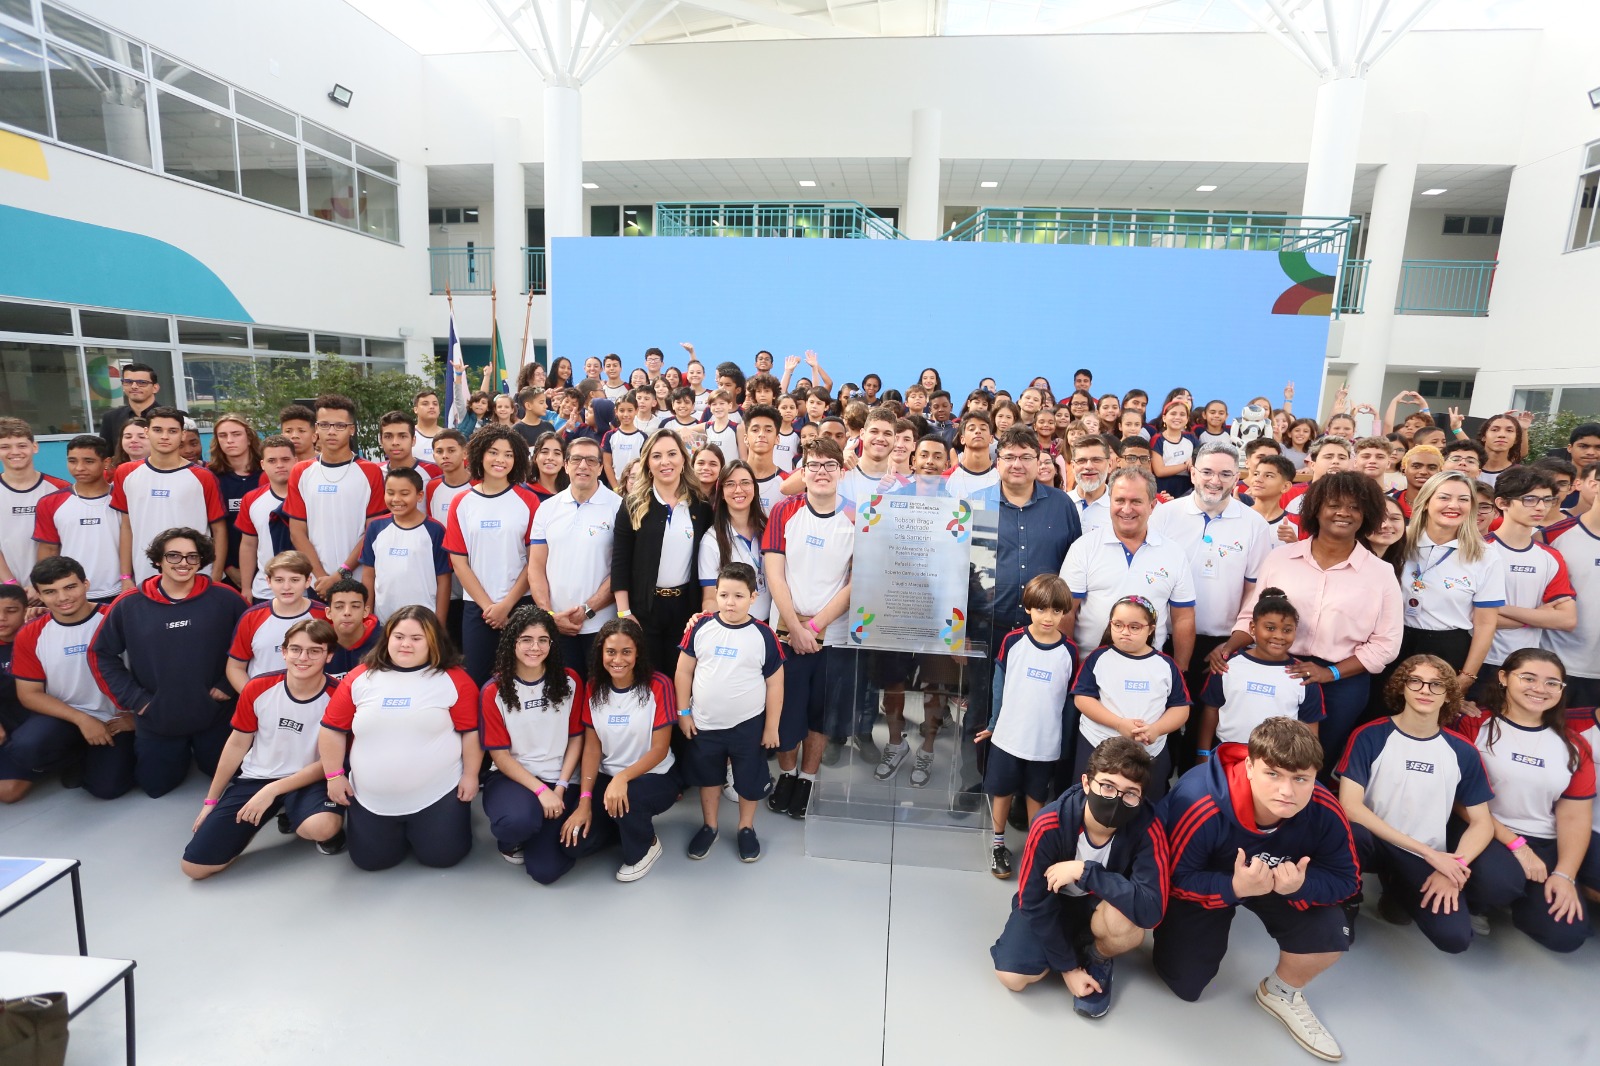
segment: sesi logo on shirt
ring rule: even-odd
[[[1275,695],[1276,689],[1275,685],[1259,682],[1247,682],[1247,692],[1255,694],[1260,694],[1270,696]]]
[[[547,698],[540,696],[523,701],[522,706],[524,710],[543,710],[548,704]]]
[[[1036,668],[1029,668],[1026,672],[1026,676],[1030,679],[1046,682],[1052,681],[1053,675],[1052,671]]]
[[[63,650],[63,654],[70,656],[75,655],[82,655],[86,653],[88,645],[86,644],[66,646]]]
[[[31,515],[35,514],[35,507],[31,505],[17,505],[12,507],[11,513],[15,516]]]
[[[501,521],[497,519],[480,520],[479,528],[485,530],[501,529]]]
[[[729,646],[716,646],[714,652],[716,657],[738,658],[738,648]]]
[[[1416,772],[1431,774],[1435,772],[1433,764],[1414,760],[1407,760],[1405,766],[1406,770]]]
[[[325,483],[316,485],[318,493],[337,493],[339,489],[338,485]]]
[[[1537,572],[1537,568],[1532,566],[1520,565],[1514,564],[1509,567],[1510,572],[1517,573],[1533,574]]]
[[[1126,691],[1136,691],[1141,692],[1150,691],[1150,682],[1146,680],[1125,680],[1124,685]]]
[[[608,716],[607,721],[608,725],[627,725],[631,718],[630,714],[622,713],[624,714],[612,714]]]
[[[1543,768],[1545,764],[1544,759],[1534,756],[1525,755],[1518,753],[1512,753],[1512,761],[1522,764],[1532,766],[1538,768]]]
[[[385,708],[402,708],[409,707],[412,701],[410,697],[386,697],[381,701],[381,706]]]
[[[167,623],[166,628],[171,629],[182,628],[186,627],[190,624],[190,620],[184,619]]]
[[[79,519],[80,526],[97,526],[101,524],[101,519],[98,517],[84,517]]]
[[[303,732],[303,724],[291,718],[280,718],[278,724],[279,729],[288,729],[298,733]]]
[[[408,557],[409,553],[409,549],[404,547],[391,547],[388,551],[389,557]]]
[[[150,494],[152,498],[166,498],[170,497],[171,493],[170,489],[158,488],[152,488]]]
[[[806,536],[806,543],[810,546],[818,548],[823,548],[827,545],[824,538],[811,535]]]

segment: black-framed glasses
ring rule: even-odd
[[[599,465],[601,462],[601,458],[597,456],[587,456],[570,455],[566,458],[568,463],[575,466]]]
[[[1534,508],[1542,506],[1548,506],[1556,502],[1557,497],[1550,495],[1525,495],[1517,498],[1519,503],[1528,508]]]
[[[150,379],[130,379],[123,376],[120,380],[121,386],[125,389],[129,387],[151,387],[156,383]]]
[[[1428,680],[1412,676],[1405,679],[1405,687],[1410,691],[1420,693],[1424,691],[1437,695],[1445,693],[1447,688],[1447,683],[1443,680]]]
[[[1136,807],[1142,802],[1142,792],[1137,788],[1122,790],[1117,788],[1108,781],[1100,780],[1095,780],[1090,782],[1090,788],[1093,793],[1103,798],[1120,800],[1125,806]]]
[[[354,422],[317,422],[314,427],[319,430],[332,430],[349,431],[355,428]]]
[[[841,464],[831,460],[809,461],[804,464],[804,469],[809,472],[821,474],[836,473],[841,469]]]
[[[199,565],[203,559],[199,552],[182,553],[174,551],[167,551],[161,557],[166,563],[174,565]]]
[[[1012,453],[1002,454],[997,457],[999,461],[1005,463],[1025,463],[1038,460],[1039,456],[1036,452],[1027,452],[1025,453]]]

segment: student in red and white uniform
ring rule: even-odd
[[[838,493],[844,455],[838,443],[822,436],[805,445],[801,458],[806,494],[787,498],[770,513],[763,539],[763,559],[779,639],[784,643],[785,689],[778,753],[781,774],[768,800],[769,809],[803,819],[829,736],[850,734],[855,715],[852,699],[838,700],[829,686],[834,667],[832,650],[846,644],[854,538],[854,511]]]
[[[1499,877],[1480,858],[1494,837],[1488,802],[1492,795],[1479,753],[1471,743],[1449,729],[1460,716],[1464,689],[1447,663],[1434,656],[1414,656],[1399,664],[1383,695],[1396,714],[1357,729],[1338,768],[1340,801],[1350,820],[1361,868],[1377,872],[1384,890],[1377,907],[1383,919],[1402,926],[1414,922],[1434,946],[1451,954],[1466,951],[1474,936],[1469,914],[1508,904],[1522,894],[1522,880]]]
[[[181,454],[185,423],[184,414],[171,407],[156,407],[146,414],[151,454],[143,463],[125,463],[115,475],[111,507],[121,513],[121,568],[123,592],[131,591],[158,572],[146,556],[146,549],[160,532],[174,528],[208,530],[214,543],[226,544],[225,509],[215,475],[203,467],[189,462]],[[212,580],[222,581],[226,559],[219,556],[212,566]]]
[[[107,605],[121,592],[120,569],[121,517],[111,509],[112,488],[106,478],[111,455],[111,446],[96,435],[86,434],[73,438],[67,445],[67,465],[75,484],[69,489],[62,489],[43,498],[36,506],[34,536],[40,559],[62,555],[78,561],[88,576],[91,599]]]
[[[68,486],[66,482],[52,476],[39,473],[34,466],[38,445],[27,422],[18,418],[0,418],[0,584],[24,584],[37,559],[37,546],[34,540],[36,506],[43,498]]]
[[[520,865],[539,884],[552,884],[572,868],[575,860],[561,845],[562,822],[576,810],[579,789],[571,787],[577,772],[583,743],[582,713],[586,703],[585,685],[577,671],[564,665],[558,627],[550,613],[536,606],[520,607],[501,632],[495,674],[482,689],[479,714],[483,745],[494,767],[483,786],[483,806],[500,853],[509,862]]]
[[[1592,891],[1600,892],[1600,803],[1595,803],[1592,818],[1592,830],[1589,844],[1577,876],[1579,883]],[[1592,752],[1600,748],[1600,709],[1587,707],[1568,711],[1568,727],[1570,732],[1586,742]]]
[[[241,534],[239,558],[241,590],[255,603],[271,599],[272,595],[265,567],[274,556],[291,547],[287,521],[280,511],[286,500],[290,475],[295,465],[294,447],[287,437],[273,436],[263,440],[261,461],[263,484],[246,494],[240,504],[236,526]]]
[[[1570,631],[1554,629],[1544,631],[1540,645],[1559,656],[1568,669],[1567,703],[1572,706],[1585,707],[1600,705],[1600,492],[1596,492],[1590,507],[1544,528],[1545,542],[1561,554],[1576,595],[1576,626]],[[1588,470],[1578,483],[1592,487],[1600,484],[1600,466]]]
[[[261,826],[282,812],[292,833],[316,844],[321,853],[331,855],[343,850],[343,810],[329,798],[318,753],[319,724],[337,684],[322,670],[338,641],[331,626],[321,619],[304,618],[287,629],[281,649],[287,670],[253,678],[243,687],[232,718],[232,732],[223,750],[181,862],[183,872],[197,881],[225,870],[244,851]]]
[[[336,583],[329,591],[325,618],[334,628],[338,643],[331,656],[325,671],[338,682],[363,662],[383,636],[375,615],[370,613],[370,593],[360,581],[347,578]]]
[[[444,547],[445,527],[427,517],[420,508],[424,496],[422,476],[414,469],[391,469],[385,473],[385,499],[390,515],[371,521],[364,535],[361,556],[362,580],[371,592],[380,623],[401,606],[419,604],[432,607],[442,620],[448,613],[453,569]]]
[[[460,666],[441,623],[429,608],[411,605],[391,616],[369,661],[348,674],[326,708],[318,746],[329,799],[348,808],[347,834],[350,858],[360,869],[377,870],[396,866],[409,851],[425,866],[446,867],[459,863],[471,849],[471,800],[477,795],[482,757],[478,728],[479,689]]]
[[[1570,729],[1564,707],[1565,669],[1556,655],[1541,649],[1521,649],[1511,654],[1498,673],[1499,691],[1492,691],[1488,702],[1494,713],[1460,720],[1460,728],[1481,753],[1494,795],[1489,805],[1494,824],[1494,841],[1486,850],[1482,860],[1496,879],[1509,878],[1522,889],[1510,908],[1514,925],[1545,947],[1561,953],[1576,951],[1593,933],[1577,881],[1590,843],[1595,793],[1595,772],[1590,745]],[[1475,921],[1475,932],[1487,933],[1487,921]]]
[[[433,459],[441,471],[441,477],[428,482],[425,489],[424,509],[428,517],[446,529],[448,525],[449,508],[457,497],[471,488],[471,477],[467,465],[467,437],[457,430],[441,430],[432,440]],[[451,595],[446,625],[453,641],[460,647],[463,613],[463,590],[451,566]]]
[[[20,800],[40,777],[82,759],[84,791],[100,799],[113,799],[127,792],[134,784],[134,718],[116,707],[97,684],[86,654],[109,609],[89,599],[90,586],[82,567],[69,557],[60,556],[40,561],[30,573],[30,584],[50,613],[24,626],[14,642],[10,673],[16,680],[18,700],[30,712],[0,747],[0,803]]]
[[[290,475],[288,497],[281,510],[288,519],[293,548],[306,556],[313,569],[315,595],[325,600],[332,585],[343,577],[350,577],[357,565],[362,533],[368,520],[385,514],[380,467],[353,454],[353,442],[356,425],[356,405],[346,397],[328,393],[315,400],[319,449],[318,458],[298,463]]]
[[[680,793],[672,771],[671,733],[678,714],[672,679],[653,671],[643,632],[634,620],[620,617],[605,624],[597,635],[598,650],[589,675],[588,696],[582,714],[584,737],[578,805],[562,827],[561,840],[573,857],[580,857],[620,843],[622,863],[615,877],[628,883],[644,877],[663,852],[654,827],[654,818],[672,807]],[[601,804],[594,804],[594,793],[600,793]]]
[[[1486,538],[1491,550],[1503,563],[1506,602],[1499,610],[1498,627],[1485,665],[1498,669],[1512,652],[1523,647],[1539,647],[1545,632],[1571,632],[1578,623],[1577,595],[1561,553],[1536,537],[1549,515],[1558,513],[1560,499],[1553,474],[1530,466],[1518,465],[1505,470],[1496,480],[1495,503],[1502,517],[1498,528]]]
[[[379,465],[384,474],[391,470],[411,469],[416,471],[425,484],[442,475],[442,469],[431,460],[416,454],[417,440],[415,416],[399,411],[390,411],[380,417],[380,447],[385,456],[385,461]]]
[[[525,602],[528,588],[527,551],[529,532],[540,501],[525,485],[529,472],[528,451],[519,436],[509,427],[486,426],[477,431],[468,445],[468,466],[475,485],[453,501],[448,514],[444,547],[452,555],[452,565],[465,593],[462,649],[468,674],[480,685],[489,680],[500,631],[513,611]]]
[[[305,618],[325,618],[325,610],[306,595],[311,582],[311,566],[302,554],[290,550],[274,557],[267,565],[268,580],[274,597],[267,602],[250,607],[239,620],[229,652],[226,677],[236,692],[242,692],[250,679],[284,670],[287,665],[281,652],[288,629]]]

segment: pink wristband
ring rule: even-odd
[[[1526,846],[1527,842],[1523,836],[1519,835],[1509,842],[1507,846],[1510,851],[1514,852]]]
[[[1468,861],[1458,856],[1454,859],[1461,867],[1466,868],[1470,867]]]
[[[541,782],[536,779],[535,785],[534,789],[536,796],[541,796],[550,790]]]
[[[344,776],[345,772],[342,768],[338,771],[330,774],[326,774],[325,777],[327,780],[331,780],[341,776]]]
[[[592,791],[582,791],[580,794],[580,799],[585,799],[592,798]]]
[[[217,805],[220,800],[208,798],[203,801],[203,806],[209,807]]]

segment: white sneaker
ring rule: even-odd
[[[731,765],[727,768],[726,775],[726,780],[722,790],[722,795],[724,799],[737,803],[739,799],[739,797],[734,785],[733,773]]]
[[[1326,1061],[1340,1061],[1343,1057],[1341,1048],[1311,1009],[1303,993],[1297,991],[1291,999],[1284,999],[1268,990],[1267,982],[1264,978],[1258,985],[1255,997],[1258,1004],[1281,1021],[1300,1045],[1313,1055]]]
[[[1469,921],[1472,933],[1476,937],[1488,937],[1492,932],[1487,914],[1469,914]]]
[[[498,854],[507,862],[514,865],[523,865],[525,861],[523,848],[517,847],[508,852],[502,848],[498,850]]]
[[[910,786],[917,788],[923,788],[930,782],[935,753],[919,750],[916,755],[912,772],[909,777]]]
[[[909,742],[903,739],[898,745],[886,746],[884,750],[880,761],[874,771],[874,778],[879,781],[886,781],[895,777],[900,767],[910,752]]]
[[[650,847],[642,858],[636,863],[622,865],[617,872],[616,879],[622,882],[636,881],[646,875],[655,862],[662,855],[662,848],[658,838],[653,840]]]

